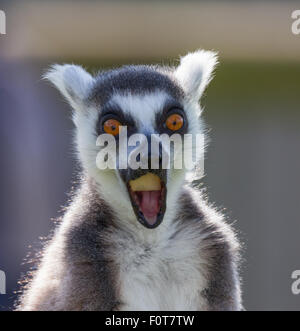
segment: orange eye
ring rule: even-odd
[[[184,121],[184,120],[182,116],[178,114],[172,114],[167,118],[166,123],[167,128],[173,131],[176,131],[182,128]]]
[[[119,134],[119,128],[121,124],[118,120],[114,119],[108,119],[110,120],[106,120],[103,125],[103,128],[106,133],[111,134],[115,136]]]

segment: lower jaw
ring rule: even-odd
[[[133,209],[137,219],[139,223],[149,229],[154,229],[158,227],[162,222],[164,218],[166,207],[166,188],[164,183],[162,183],[161,196],[160,209],[158,213],[153,213],[149,219],[149,214],[148,216],[148,220],[145,216],[138,205],[135,203],[132,192],[131,191],[129,187],[128,189]]]
[[[162,222],[164,217],[164,214],[160,212],[159,212],[156,217],[156,219],[152,222],[147,221],[143,215],[137,215],[137,218],[140,223],[144,226],[149,229],[153,229],[158,227]]]

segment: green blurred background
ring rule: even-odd
[[[199,48],[219,51],[220,61],[215,77],[201,102],[205,109],[203,116],[207,125],[210,144],[206,154],[204,183],[211,201],[226,209],[229,221],[233,223],[244,245],[242,271],[245,308],[251,310],[299,310],[300,297],[291,293],[291,273],[300,268],[300,219],[299,215],[300,159],[299,147],[300,133],[300,35],[291,34],[291,11],[300,8],[299,2],[289,1],[69,1],[45,1],[4,1],[0,8],[5,11],[7,19],[7,35],[0,35],[0,145],[1,151],[0,178],[1,182],[0,199],[0,269],[5,271],[7,276],[7,295],[0,295],[0,310],[11,309],[21,272],[29,269],[21,264],[27,253],[37,249],[40,236],[46,236],[54,225],[50,219],[58,216],[59,207],[65,203],[77,169],[71,145],[72,126],[69,108],[58,93],[40,78],[45,69],[53,62],[72,62],[82,64],[92,71],[129,63],[149,63],[176,64],[180,55]]]

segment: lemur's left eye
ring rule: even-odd
[[[178,114],[173,114],[169,116],[166,121],[166,127],[171,130],[173,131],[177,131],[177,130],[181,129],[184,123],[184,120],[182,116]]]
[[[114,119],[109,119],[105,121],[103,125],[103,128],[106,133],[111,134],[115,136],[117,136],[119,134],[120,128],[121,123],[118,120]]]

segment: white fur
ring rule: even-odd
[[[215,67],[217,63],[217,55],[215,52],[200,50],[193,53],[190,53],[183,57],[182,56],[180,64],[175,72],[175,76],[186,93],[194,100],[198,101],[211,79],[211,76]]]
[[[95,133],[95,127],[99,114],[97,109],[91,106],[84,112],[75,112],[73,119],[77,128],[75,140],[81,162],[82,161],[84,169],[94,178],[95,178],[104,197],[117,212],[125,224],[131,222],[137,225],[136,218],[133,212],[128,194],[127,189],[123,182],[119,177],[118,172],[113,170],[101,170],[97,168],[96,163],[97,154],[100,148],[96,146],[97,137]],[[142,96],[140,95],[122,95],[116,94],[112,97],[112,101],[118,104],[126,112],[131,114],[136,121],[139,132],[154,133],[155,114],[163,109],[167,96],[164,92],[158,92]],[[167,188],[169,192],[167,196],[169,206],[172,206],[176,203],[177,194],[185,176],[185,170],[172,170],[168,174]],[[194,105],[186,104],[186,111],[189,123],[189,132],[194,134],[200,131],[199,121],[196,113],[199,107],[197,104]],[[111,188],[108,191],[107,187]]]
[[[179,206],[178,199],[187,176],[187,169],[169,169],[167,175],[167,207],[163,222],[159,227],[149,230],[138,222],[132,208],[127,189],[117,170],[99,170],[95,164],[99,148],[96,144],[97,139],[96,126],[99,116],[99,109],[94,105],[84,102],[95,80],[80,67],[71,65],[55,65],[45,77],[57,87],[70,103],[74,109],[73,119],[77,129],[75,140],[79,156],[85,172],[94,179],[101,196],[113,209],[118,226],[104,231],[103,237],[111,259],[117,267],[117,290],[121,304],[117,309],[124,310],[205,310],[210,308],[209,303],[200,292],[207,287],[211,276],[210,256],[213,243],[209,237],[211,233],[203,228],[203,222],[188,222],[189,226],[183,227],[183,223],[178,223]],[[46,248],[44,257],[36,276],[31,285],[31,293],[23,303],[24,310],[35,310],[42,297],[47,298],[39,309],[59,309],[66,306],[64,290],[72,287],[72,271],[64,265],[65,238],[72,227],[76,227],[76,215],[80,209],[85,207],[81,196],[77,196],[66,213],[64,219],[55,236],[55,240]],[[212,73],[217,61],[215,52],[197,51],[182,58],[181,63],[174,73],[175,77],[188,96],[182,100],[188,123],[188,133],[195,134],[203,132],[199,117],[201,110],[198,101],[211,78]],[[114,94],[111,100],[134,118],[139,133],[155,134],[155,115],[162,110],[168,96],[165,92],[156,91],[145,95]],[[191,198],[200,207],[206,224],[218,225],[227,241],[231,243],[231,249],[238,249],[234,245],[238,245],[229,226],[224,223],[222,216],[213,209],[207,206],[202,197],[192,194]],[[235,290],[231,297],[237,304],[236,308],[240,309],[240,294],[237,270],[233,271]]]
[[[193,227],[188,227],[181,229],[175,240],[171,238],[178,231],[178,225],[174,220],[174,216],[178,211],[175,204],[166,214],[163,223],[157,228],[150,231],[135,222],[138,227],[128,225],[124,219],[122,230],[115,231],[107,238],[108,244],[113,242],[112,258],[119,266],[118,281],[122,305],[119,309],[132,311],[137,310],[205,310],[207,303],[198,291],[207,287],[207,258],[202,248],[204,236],[201,230],[201,223],[195,223]]]
[[[115,94],[112,98],[112,102],[118,104],[122,109],[125,113],[129,113],[136,122],[138,126],[139,132],[154,133],[153,129],[155,124],[155,115],[163,110],[163,107],[168,97],[167,93],[160,91],[154,93],[150,93],[146,95],[140,95],[124,94],[126,95]]]
[[[44,78],[52,82],[62,94],[69,102],[74,110],[79,110],[82,106],[82,102],[86,97],[89,89],[92,85],[94,78],[86,71],[80,66],[76,65],[72,65],[68,64],[62,65],[55,64],[51,68],[44,76]]]
[[[207,310],[207,301],[197,292],[207,286],[206,267],[207,258],[202,246],[204,236],[201,232],[200,223],[192,227],[187,227],[178,234],[175,241],[170,238],[176,233],[177,227],[175,222],[170,223],[169,220],[174,217],[169,214],[159,228],[150,231],[141,226],[137,228],[132,225],[124,227],[106,234],[104,239],[107,240],[107,245],[111,247],[110,251],[111,257],[119,267],[118,274],[118,288],[120,292],[120,300],[123,304],[117,310],[146,310]],[[68,288],[72,279],[68,273],[73,271],[66,270],[63,260],[64,244],[64,238],[70,227],[74,225],[74,214],[81,205],[75,199],[75,204],[69,209],[65,216],[64,221],[55,236],[55,241],[50,244],[44,253],[44,258],[31,285],[31,295],[23,304],[23,310],[37,310],[35,303],[45,296],[46,300],[39,310],[50,309],[56,310],[67,305],[62,294],[57,301],[57,293],[63,292],[64,288]],[[126,224],[126,219],[120,220]],[[52,300],[56,305],[51,305]]]
[[[95,128],[100,111],[92,105],[88,106],[82,102],[87,96],[89,91],[93,84],[94,78],[81,67],[74,65],[54,65],[45,77],[57,87],[70,103],[75,111],[72,116],[77,129],[76,132],[75,141],[80,159],[86,172],[95,179],[104,198],[116,212],[123,225],[138,227],[143,233],[145,229],[136,221],[125,184],[120,178],[118,172],[113,170],[99,170],[96,165],[96,160],[99,149],[96,145],[97,138]],[[181,59],[181,63],[174,73],[175,77],[189,96],[183,102],[189,125],[189,133],[196,134],[202,131],[198,116],[202,112],[198,102],[198,98],[209,81],[211,74],[216,63],[216,54],[211,52],[199,51],[187,55]],[[138,132],[154,133],[155,115],[162,110],[168,95],[162,91],[156,91],[145,95],[117,94],[112,96],[111,102],[118,104],[124,112],[130,113],[135,120],[138,128]],[[165,215],[165,220],[159,228],[161,230],[175,214],[178,193],[186,177],[186,169],[178,170],[171,169],[168,173],[167,188],[168,192],[167,199],[168,208]]]
[[[99,148],[96,144],[95,124],[98,120],[99,112],[94,106],[86,106],[83,112],[80,100],[84,100],[94,79],[80,67],[67,65],[61,66],[56,66],[45,76],[58,88],[71,104],[76,111],[72,117],[76,126],[76,143],[81,161],[85,170],[89,175],[95,179],[102,196],[110,205],[117,215],[120,229],[106,239],[114,243],[111,254],[120,267],[119,282],[121,301],[125,303],[121,310],[194,310],[205,309],[205,302],[200,301],[202,297],[195,289],[202,289],[206,287],[205,262],[205,256],[201,256],[201,244],[202,240],[200,228],[187,228],[181,231],[180,237],[175,240],[170,240],[171,235],[176,233],[177,227],[174,217],[177,213],[177,201],[186,176],[186,171],[172,169],[168,172],[167,187],[167,208],[163,222],[159,227],[151,230],[147,229],[137,222],[131,204],[126,187],[116,170],[99,170],[96,165],[96,159]],[[216,54],[211,52],[199,51],[188,55],[183,58],[180,65],[175,71],[175,77],[189,97],[184,100],[184,107],[189,124],[189,133],[195,134],[201,132],[201,126],[198,117],[201,111],[198,101],[209,81],[216,62]],[[118,104],[124,112],[130,113],[136,122],[138,132],[149,133],[155,133],[155,115],[162,110],[168,96],[165,92],[157,91],[146,95],[116,94],[112,97],[111,102]]]
[[[195,228],[189,229],[185,229],[176,240],[170,240],[170,236],[176,231],[176,225],[171,225],[166,229],[161,229],[150,237],[138,238],[133,242],[130,237],[126,238],[123,233],[116,241],[121,246],[116,248],[116,254],[115,258],[120,266],[120,271],[119,278],[121,294],[121,301],[125,303],[120,310],[200,310],[205,309],[205,301],[201,301],[201,297],[196,289],[203,289],[206,285],[206,281],[204,269],[205,264],[203,259],[199,256],[201,237]]]

